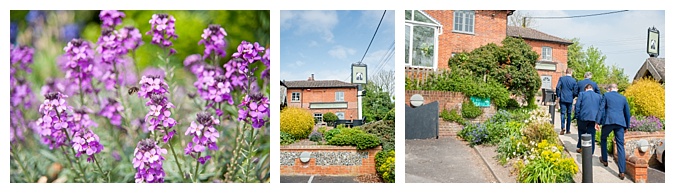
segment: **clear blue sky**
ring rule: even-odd
[[[361,60],[382,16],[385,10],[370,10],[368,11],[281,11],[280,27],[281,25],[280,48],[281,61],[280,76],[281,80],[306,80],[313,72],[316,80],[337,80],[350,82],[349,76],[351,71],[351,64]],[[388,10],[363,62],[368,65],[368,75],[375,73],[377,67],[381,65],[383,70],[394,70],[394,55],[387,62],[383,62],[389,49],[394,43],[395,26],[393,10]]]
[[[604,15],[587,17],[564,19],[535,19],[531,28],[559,37],[568,39],[575,38],[579,38],[585,49],[591,46],[599,48],[606,57],[605,65],[616,65],[624,69],[624,73],[628,75],[630,82],[645,60],[649,57],[646,51],[647,28],[652,27],[656,27],[660,32],[660,53],[659,58],[665,58],[665,11],[661,10],[630,10],[630,11]],[[571,16],[610,12],[619,10],[585,10],[581,11],[577,10],[573,11],[539,10],[517,10],[516,12],[534,17]]]

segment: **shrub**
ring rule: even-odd
[[[280,144],[282,145],[286,145],[294,143],[296,141],[293,137],[293,136],[289,134],[284,132],[280,132]]]
[[[326,135],[325,134],[327,130],[327,128],[322,126],[323,127],[319,127],[317,131],[321,133],[322,135]]]
[[[460,115],[456,112],[458,111],[454,109],[449,111],[446,109],[445,109],[440,113],[440,117],[445,121],[448,121],[457,123],[461,125],[465,125],[466,124],[466,120]]]
[[[392,108],[386,115],[383,120],[388,120],[395,121],[395,108]]]
[[[314,125],[315,124],[313,116],[310,112],[303,109],[298,108],[294,107],[289,107],[281,111],[280,118],[280,127],[282,132],[286,132],[292,136],[296,139],[306,139],[311,132]]]
[[[335,115],[335,114],[331,112],[326,112],[328,113],[323,114],[323,121],[328,123],[332,123],[337,121],[338,119],[337,115]]]
[[[523,183],[562,183],[573,182],[573,177],[578,171],[578,167],[573,158],[565,158],[562,153],[563,147],[554,143],[549,143],[545,139],[542,142],[538,143],[536,148],[532,155],[534,155],[532,159],[528,159],[526,163],[520,162],[517,166],[519,170],[517,181]]]
[[[464,126],[464,127],[458,134],[459,136],[468,142],[470,146],[479,145],[483,143],[484,143],[487,138],[488,134],[486,127],[482,124],[475,124],[471,123]]]
[[[341,132],[341,129],[339,128],[335,128],[328,130],[324,133],[324,137],[326,141],[330,141],[333,137]]]
[[[661,130],[662,130],[663,126],[660,119],[654,116],[642,117],[644,116],[631,116],[630,127],[626,130],[630,131],[634,131],[653,132]]]
[[[364,131],[357,128],[346,128],[344,129],[340,129],[340,133],[332,137],[328,142],[329,145],[346,146],[355,146],[359,150],[363,150],[372,148],[376,147],[380,145],[380,139],[376,136],[372,134],[365,133]]]
[[[520,108],[520,105],[518,101],[514,99],[511,98],[506,101],[506,108],[509,109],[515,109]]]
[[[382,120],[380,121],[372,122],[362,126],[361,128],[367,133],[376,135],[381,141],[384,150],[395,149],[395,122],[388,120]]]
[[[395,151],[393,150],[385,150],[378,152],[375,157],[375,164],[376,170],[378,174],[383,180],[384,182],[389,183],[395,183]]]
[[[322,133],[319,132],[315,130],[315,131],[312,132],[309,136],[309,140],[315,142],[321,142],[323,140],[323,136]]]
[[[482,114],[482,110],[478,107],[473,104],[473,102],[469,101],[465,101],[464,103],[463,101],[461,112],[462,110],[462,117],[472,119],[470,118],[475,118],[481,115]]]
[[[453,68],[453,71],[444,71],[438,74],[431,74],[422,85],[416,86],[420,83],[411,79],[406,79],[406,90],[432,90],[445,91],[460,92],[467,96],[474,96],[484,98],[490,98],[492,103],[499,108],[505,107],[510,95],[508,90],[501,84],[493,80],[487,82],[477,77],[473,72],[466,70]]]
[[[548,122],[544,123],[531,123],[526,126],[523,130],[523,136],[524,136],[531,141],[535,143],[541,142],[542,140],[553,141],[557,141],[557,133],[553,130],[553,125]]]
[[[665,90],[663,86],[659,83],[653,79],[640,79],[635,81],[625,90],[623,94],[628,98],[632,98],[633,106],[630,108],[635,108],[635,112],[637,115],[650,116],[650,115],[655,116],[659,118],[665,118]]]
[[[529,143],[526,138],[519,135],[511,135],[507,137],[500,141],[497,147],[497,150],[499,162],[503,165],[507,163],[510,159],[517,158],[521,158],[525,157],[528,153],[529,149]]]

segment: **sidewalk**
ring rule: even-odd
[[[627,177],[623,180],[619,180],[618,175],[619,171],[616,163],[609,153],[608,156],[608,167],[604,167],[599,161],[598,157],[602,156],[600,148],[596,141],[596,148],[592,159],[593,167],[593,183],[634,183]],[[579,171],[581,174],[582,164],[582,155],[576,152],[576,146],[578,138],[578,129],[575,123],[573,122],[570,128],[571,134],[559,135],[559,137],[562,142],[564,146],[566,151],[574,158],[576,162],[579,167]],[[556,111],[554,128],[557,134],[559,134],[561,126],[560,113]],[[581,178],[576,182],[581,184]],[[548,106],[541,108],[547,108],[548,111]]]

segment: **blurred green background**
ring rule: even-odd
[[[228,34],[226,38],[228,42],[227,58],[219,60],[223,64],[229,60],[229,56],[236,51],[237,46],[244,40],[250,42],[259,42],[262,46],[269,48],[269,10],[253,11],[242,10],[228,11],[198,11],[162,10],[126,10],[122,24],[115,28],[119,29],[125,26],[133,26],[139,29],[143,37],[144,44],[137,51],[137,66],[142,70],[149,66],[157,66],[162,62],[155,56],[163,51],[157,46],[150,43],[152,37],[144,34],[151,28],[149,21],[153,14],[162,13],[173,15],[176,19],[176,33],[179,37],[173,41],[177,54],[171,58],[171,63],[176,66],[176,80],[184,80],[190,76],[182,67],[185,57],[192,54],[203,54],[204,46],[198,44],[204,29],[211,24],[218,24],[225,29]],[[101,31],[99,16],[99,10],[55,11],[39,11],[11,10],[10,15],[12,43],[31,46],[35,48],[33,72],[27,79],[34,83],[39,83],[50,77],[63,77],[63,73],[56,66],[56,58],[64,53],[63,49],[72,38],[81,38],[96,43]],[[192,84],[189,80],[179,84]]]

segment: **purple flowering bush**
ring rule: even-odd
[[[30,11],[28,23],[12,29],[16,36],[16,43],[10,44],[10,182],[144,183],[188,182],[269,182],[270,55],[269,50],[269,22],[251,25],[257,22],[226,19],[228,14],[269,16],[269,11],[171,11],[167,12],[102,10],[98,11]],[[99,17],[89,22],[101,27],[96,30],[80,27],[88,31],[68,31],[69,35],[60,34],[65,25],[77,25],[73,19],[81,14]],[[54,31],[60,33],[39,35],[43,31]],[[252,36],[254,31],[265,36]],[[73,39],[61,40],[67,36]]]
[[[631,131],[653,132],[663,130],[664,128],[663,124],[660,119],[654,116],[650,116],[644,117],[646,116],[635,115],[637,116],[631,116],[630,125],[628,129],[626,130]]]

